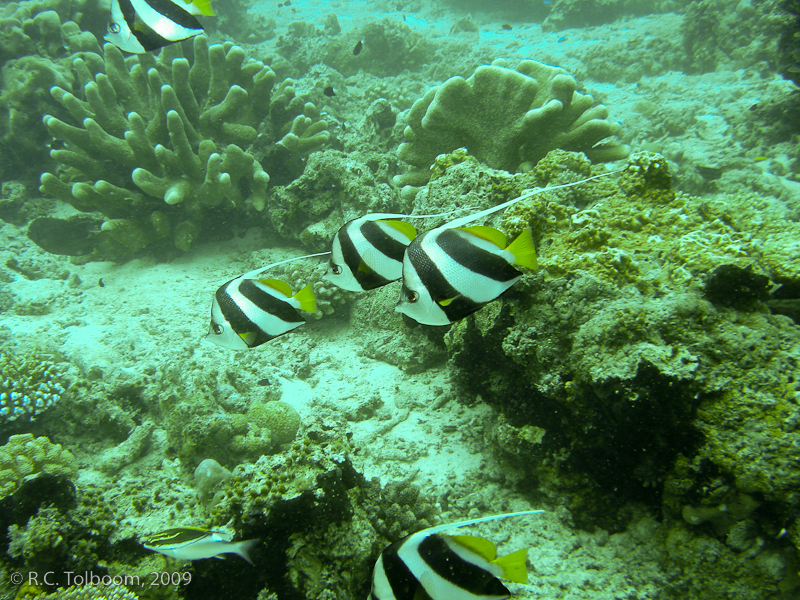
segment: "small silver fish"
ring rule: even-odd
[[[192,527],[170,528],[143,539],[143,546],[147,549],[180,560],[196,560],[210,558],[224,559],[219,555],[229,553],[238,555],[249,563],[253,564],[249,554],[250,549],[261,541],[257,539],[231,542],[230,536],[222,532]]]

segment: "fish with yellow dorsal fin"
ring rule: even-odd
[[[492,227],[469,225],[475,221],[540,193],[577,185],[618,172],[617,170],[571,183],[531,190],[518,197],[491,208],[455,219],[418,236],[407,246],[402,263],[402,286],[396,310],[424,325],[448,325],[466,317],[500,296],[523,276],[516,266],[537,269],[536,254],[531,231],[527,229],[510,244],[506,245],[505,234]]]
[[[183,9],[193,15],[212,16],[216,16],[216,13],[211,4],[211,0],[170,0]]]
[[[510,598],[510,592],[498,578],[518,583],[527,583],[526,549],[521,549],[509,555],[498,557],[495,545],[487,539],[473,536],[450,536],[441,534],[447,530],[500,519],[543,513],[540,509],[491,516],[428,528],[410,535],[392,544],[382,552],[373,570],[372,587],[369,600],[500,600]]]
[[[294,294],[289,285],[281,280],[259,277],[263,272],[276,266],[311,257],[328,255],[329,251],[283,260],[244,274],[221,285],[215,294],[211,309],[211,323],[205,339],[223,347],[235,350],[243,350],[259,346],[306,323],[299,311],[316,313],[316,303],[311,286],[307,285]]]
[[[461,228],[442,228],[429,231],[417,237],[406,250],[403,265],[401,298],[397,310],[425,325],[448,325],[469,315],[500,296],[523,276],[516,266],[535,269],[537,265],[535,249],[531,232],[528,228],[510,244],[506,245],[505,234],[493,228],[482,226]]]
[[[409,215],[390,213],[371,213],[349,221],[340,228],[335,235],[332,243],[330,265],[323,278],[344,290],[359,292],[375,289],[397,280],[402,276],[402,260],[406,247],[417,235],[416,229],[404,220],[444,216],[470,208],[466,207],[445,213],[434,215]]]
[[[162,47],[203,33],[203,27],[195,16],[214,16],[215,12],[209,0],[131,0],[111,0],[111,12],[104,39],[124,51],[137,54],[148,52]]]

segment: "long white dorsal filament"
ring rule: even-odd
[[[414,215],[395,213],[372,213],[368,215],[371,221],[375,221],[385,219],[412,219],[431,218],[447,216],[460,211],[469,210],[474,210],[476,207],[460,207],[443,213],[422,215]]]
[[[490,516],[476,519],[441,525],[426,529],[417,533],[423,533],[427,536],[442,532],[450,529],[464,527],[490,521],[504,519],[514,517],[544,513],[544,510],[532,510],[528,511],[523,511]]]
[[[593,180],[611,175],[625,170],[624,168],[593,176],[575,182],[542,188],[536,188],[525,193],[518,197],[471,215],[467,215],[449,222],[441,227],[448,229],[461,227],[483,217],[494,213],[510,206],[516,203],[542,193],[565,188],[576,186]]]
[[[253,279],[265,271],[271,268],[299,260],[318,256],[329,255],[330,251],[289,258],[246,273],[240,276],[241,279]]]

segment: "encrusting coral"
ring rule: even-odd
[[[98,211],[105,216],[96,253],[106,258],[124,258],[160,239],[171,238],[177,248],[186,251],[208,226],[250,208],[263,211],[266,201],[266,189],[270,178],[250,149],[259,136],[259,128],[270,128],[281,159],[304,156],[328,141],[327,124],[312,105],[296,97],[289,79],[275,89],[275,72],[259,61],[246,58],[244,50],[230,43],[209,45],[205,35],[193,38],[193,63],[179,55],[179,45],[166,46],[157,58],[148,53],[126,60],[116,46],[105,44],[103,58],[89,54],[72,62],[82,90],[82,99],[56,85],[50,92],[80,126],[71,125],[48,114],[43,119],[52,135],[65,143],[64,148],[52,150],[51,155],[62,167],[58,175],[43,173],[41,190],[85,212]]]
[[[247,414],[249,426],[261,428],[269,430],[272,442],[277,445],[291,443],[296,436],[301,424],[300,416],[290,404],[280,401],[273,401],[269,402],[252,402]]]
[[[616,132],[619,126],[608,120],[608,109],[589,95],[577,91],[578,83],[563,69],[532,60],[524,60],[512,69],[501,59],[490,65],[480,66],[469,79],[456,76],[433,88],[415,102],[406,117],[405,142],[400,145],[398,156],[411,166],[411,171],[395,176],[394,181],[397,186],[422,186],[430,179],[430,168],[437,156],[462,147],[488,166],[512,172],[526,169],[526,164],[535,164],[550,151],[557,148],[573,151],[582,151],[595,160],[616,160],[626,157],[628,150],[625,146],[597,145]]]

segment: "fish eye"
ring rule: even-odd
[[[211,325],[211,329],[215,335],[220,335],[223,333],[224,329],[222,326],[217,323],[212,322]]]
[[[416,303],[419,299],[419,295],[417,292],[413,291],[409,291],[406,296],[407,301],[410,303]]]
[[[115,22],[109,22],[108,27],[108,31],[113,34],[119,33],[121,29],[119,24]]]
[[[341,266],[336,264],[332,264],[331,267],[331,271],[334,275],[338,275],[342,274],[342,268]]]

